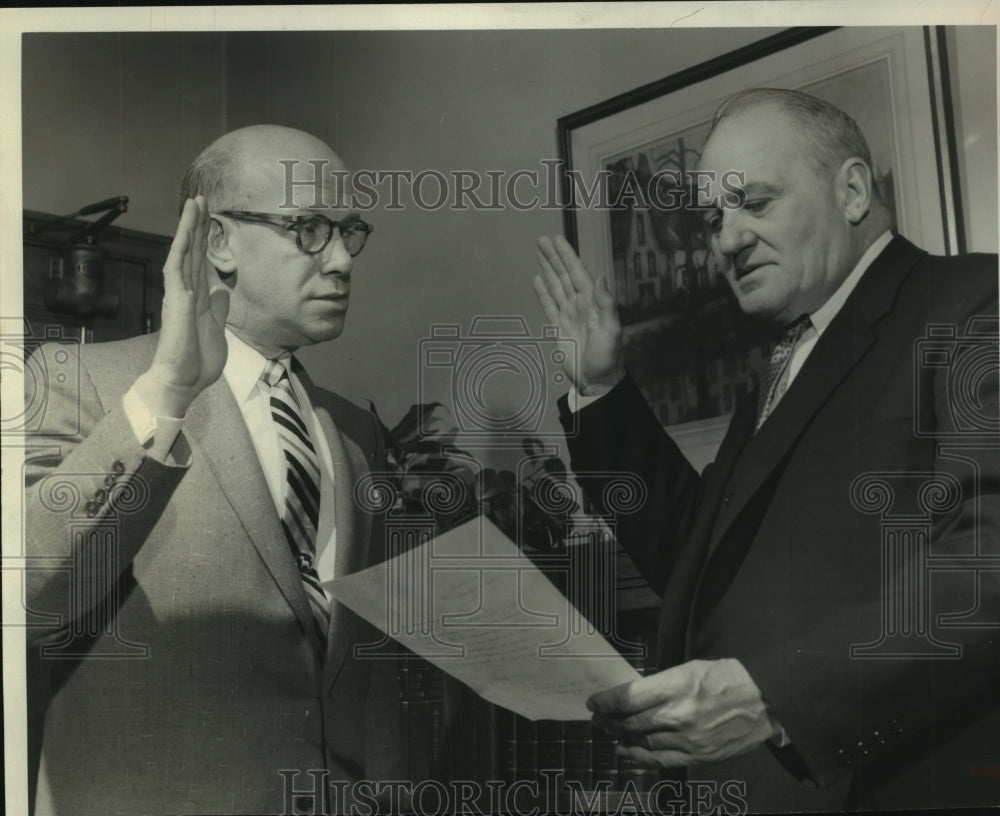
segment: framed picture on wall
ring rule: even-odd
[[[766,338],[742,317],[723,274],[723,259],[710,252],[702,213],[687,208],[691,191],[684,189],[686,171],[696,169],[715,108],[727,97],[749,87],[795,88],[829,101],[855,118],[870,144],[878,189],[895,216],[899,232],[935,254],[964,252],[952,119],[943,30],[918,26],[899,28],[794,28],[559,119],[558,124],[563,174],[565,232],[590,270],[606,276],[618,303],[625,332],[625,362],[659,418],[698,469],[713,459],[736,400],[753,386],[753,369],[766,352]]]

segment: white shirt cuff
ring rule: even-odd
[[[573,385],[567,395],[568,406],[571,413],[575,413],[590,404],[600,399],[604,394],[587,396],[580,394],[577,388]]]
[[[181,432],[183,418],[155,416],[145,402],[133,387],[128,390],[123,398],[123,409],[136,438],[143,447],[150,451],[154,448],[163,451],[170,451]]]

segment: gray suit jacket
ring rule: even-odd
[[[391,664],[354,658],[352,647],[379,640],[377,632],[336,602],[328,640],[320,644],[303,587],[240,411],[223,378],[194,400],[183,425],[192,452],[188,466],[156,462],[138,444],[122,408],[122,396],[151,362],[155,336],[120,342],[81,347],[77,378],[73,347],[43,346],[32,365],[47,376],[40,432],[31,438],[26,463],[26,591],[34,811],[39,814],[242,813],[292,812],[292,790],[311,792],[326,771],[330,780],[395,777],[399,743]],[[380,519],[355,506],[354,486],[365,473],[385,469],[383,440],[369,413],[302,377],[333,454],[339,575],[383,559],[384,533]]]

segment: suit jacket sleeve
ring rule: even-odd
[[[43,393],[32,395],[42,415],[28,437],[25,459],[25,553],[29,563],[24,573],[29,641],[76,626],[87,628],[84,620],[107,596],[137,554],[187,468],[160,463],[149,457],[136,439],[122,407],[122,393],[100,395],[88,367],[88,354],[79,358],[79,377],[51,376],[42,382]],[[37,350],[25,369],[48,373],[62,371],[54,355],[77,354],[77,346],[46,345]]]
[[[604,489],[618,474],[630,474],[637,477],[646,497],[637,511],[616,517],[616,536],[652,588],[661,595],[678,548],[685,539],[697,510],[701,479],[659,423],[630,375],[607,394],[582,408],[575,417],[571,416],[566,396],[559,400],[560,419],[566,431],[572,469],[586,491],[606,515],[610,515]]]

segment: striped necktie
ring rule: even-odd
[[[281,523],[292,551],[321,636],[321,642],[325,644],[330,621],[329,600],[321,584],[314,564],[316,555],[316,533],[318,525],[320,472],[316,453],[300,411],[300,407],[284,364],[277,360],[270,360],[266,364],[261,378],[269,388],[271,413],[283,451],[286,465],[286,486],[284,507],[281,514]]]
[[[761,378],[758,397],[757,421],[755,431],[760,429],[781,397],[779,383],[788,364],[795,346],[804,333],[811,327],[811,320],[807,315],[803,315],[786,327],[782,336],[772,350],[767,366]]]

